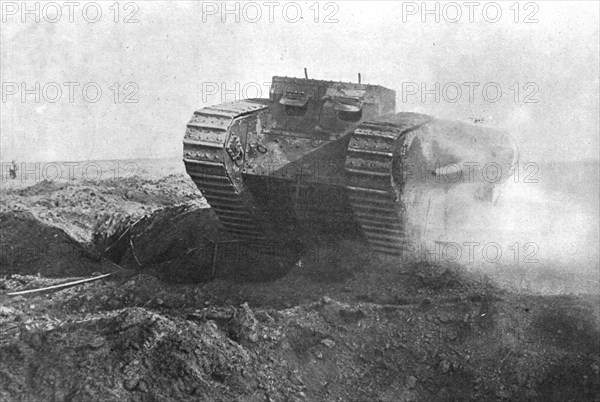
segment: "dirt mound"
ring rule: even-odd
[[[111,243],[105,255],[124,267],[155,275],[163,280],[172,283],[204,282],[217,277],[248,281],[271,280],[280,277],[291,269],[298,259],[281,255],[270,249],[268,245],[263,245],[259,248],[254,244],[240,242],[225,231],[214,212],[197,201],[190,201],[184,204],[159,209],[132,223],[128,220],[122,221],[119,229],[113,230],[113,236],[102,244]]]
[[[0,275],[18,274],[40,274],[44,276],[51,277],[86,275],[96,271],[101,271],[102,267],[97,256],[76,241],[61,229],[45,224],[28,212],[17,212],[15,213],[0,213],[0,246],[1,250],[0,261]]]
[[[111,231],[119,228],[118,223],[128,221],[132,222],[157,209],[194,200],[203,203],[203,198],[189,178],[182,175],[170,175],[159,179],[145,179],[138,176],[116,180],[55,182],[43,181],[21,189],[9,189],[2,192],[3,202],[0,208],[0,212],[19,211],[27,210],[46,223],[61,228],[77,241],[91,245],[99,235],[109,237],[115,234]]]
[[[146,273],[151,272],[166,281],[180,283],[205,281],[210,279],[213,265],[214,245],[225,234],[212,210],[204,208],[199,203],[191,203],[160,209],[121,230],[128,233],[113,243],[112,249],[120,250],[120,255],[113,255],[113,259],[122,266],[140,270]]]

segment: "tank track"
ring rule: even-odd
[[[226,150],[226,144],[231,134],[231,129],[241,117],[248,117],[265,109],[266,105],[244,101],[239,101],[204,108],[195,112],[187,127],[186,134],[184,138],[184,161],[187,172],[208,202],[227,231],[240,240],[245,241],[263,243],[267,238],[266,233],[261,226],[259,212],[253,206],[253,201],[250,194],[239,190],[240,185],[235,186],[233,180],[238,180],[242,178],[233,178],[231,172],[231,159]]]
[[[406,242],[405,229],[405,207],[400,198],[402,190],[403,177],[394,177],[394,172],[401,172],[395,164],[402,163],[402,150],[407,132],[417,128],[430,119],[426,116],[422,115],[400,113],[385,121],[364,122],[355,129],[349,143],[345,168],[349,201],[366,240],[372,250],[381,254],[396,256],[401,256]]]

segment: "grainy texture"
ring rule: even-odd
[[[128,270],[111,279],[54,292],[23,297],[1,296],[0,325],[0,400],[32,400],[334,400],[594,400],[600,393],[599,329],[597,296],[556,296],[526,295],[509,292],[454,265],[404,264],[370,255],[365,245],[352,239],[308,252],[300,261],[278,261],[247,250],[244,259],[239,251],[218,254],[216,279],[210,280],[214,249],[205,245],[203,238],[228,240],[212,211],[191,200],[188,204],[157,209],[130,229],[141,267],[135,262],[128,242],[123,242],[121,253],[110,255]],[[58,240],[87,251],[67,255],[39,254],[35,264],[9,265],[15,272],[0,280],[2,292],[47,286],[98,272],[118,271],[91,245],[80,246],[64,231],[54,228],[28,213],[4,211],[3,216],[3,242],[20,236],[29,239],[31,247]],[[44,193],[37,190],[20,195],[17,202],[34,211]],[[97,197],[110,197],[114,189],[98,182],[92,187]],[[145,178],[130,180],[129,190],[134,194],[147,185]],[[163,183],[163,192],[177,191],[180,181],[172,178]],[[45,188],[49,196],[57,197],[54,188]]]
[[[0,401],[546,401],[600,401],[600,112],[600,7],[598,2],[549,1],[453,2],[127,0],[70,2],[0,0]],[[107,274],[107,278],[71,287],[12,296],[8,293],[58,286]]]

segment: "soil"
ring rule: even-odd
[[[0,400],[116,400],[149,401],[177,400],[254,401],[406,401],[489,400],[600,401],[600,327],[598,294],[541,294],[510,291],[457,265],[399,261],[372,255],[360,238],[348,238],[309,249],[299,261],[261,253],[249,246],[236,243],[225,233],[193,184],[183,175],[174,174],[160,178],[137,176],[124,180],[49,182],[1,190],[0,336]],[[47,286],[114,271],[108,279],[58,290],[10,297],[10,292]]]

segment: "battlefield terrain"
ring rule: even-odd
[[[360,237],[353,233],[335,243],[320,244],[306,251],[299,260],[259,252],[250,245],[236,242],[221,227],[203,197],[185,173],[180,160],[95,161],[93,169],[81,162],[69,172],[62,164],[47,169],[25,166],[14,181],[2,176],[0,216],[0,400],[111,400],[156,401],[170,400],[261,401],[409,401],[488,400],[600,401],[600,314],[597,237],[578,237],[577,226],[598,218],[598,163],[550,163],[540,166],[535,201],[570,209],[580,221],[565,221],[558,230],[572,235],[552,242],[555,254],[546,252],[541,242],[538,264],[466,265],[441,259],[385,259],[370,252]],[[8,294],[108,274],[107,278],[63,289],[16,295]],[[519,204],[521,211],[540,209],[537,204]],[[574,238],[586,243],[584,248],[570,243]],[[565,258],[542,258],[559,254]]]

